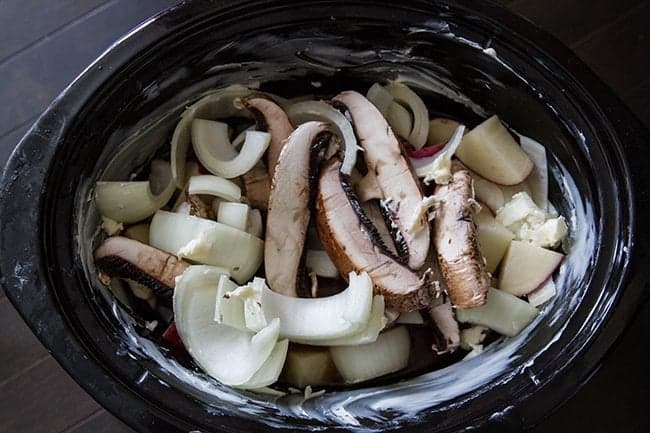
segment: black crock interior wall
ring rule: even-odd
[[[431,71],[481,104],[487,113],[497,112],[512,127],[547,144],[557,159],[553,162],[557,173],[565,168],[574,180],[580,195],[552,181],[551,198],[564,214],[577,205],[592,213],[586,222],[598,239],[590,251],[573,252],[591,256],[584,268],[571,273],[564,267],[567,285],[543,316],[554,318],[552,323],[539,320],[532,334],[518,341],[518,350],[488,387],[467,390],[462,398],[455,397],[423,414],[403,415],[390,409],[362,421],[362,427],[386,427],[407,426],[420,420],[435,422],[430,429],[442,431],[479,420],[499,409],[516,406],[518,397],[527,395],[555,374],[561,363],[573,358],[565,346],[572,341],[574,350],[587,343],[614,300],[617,284],[605,285],[618,274],[605,275],[619,260],[615,237],[621,211],[616,205],[604,207],[602,202],[617,203],[617,183],[612,173],[626,171],[609,160],[598,137],[607,132],[595,126],[599,116],[576,100],[584,96],[578,82],[555,82],[554,68],[567,81],[560,65],[543,65],[534,57],[539,53],[523,51],[516,42],[500,39],[500,28],[490,21],[482,22],[442,6],[436,16],[420,13],[416,8],[354,5],[336,6],[325,3],[297,8],[275,7],[270,10],[250,10],[244,15],[206,19],[142,51],[96,92],[76,118],[61,143],[48,177],[44,203],[47,219],[44,234],[47,266],[62,271],[51,276],[60,303],[79,338],[102,364],[137,393],[193,425],[210,430],[217,426],[235,431],[221,415],[242,414],[239,400],[219,401],[188,384],[181,383],[153,361],[134,352],[110,302],[88,281],[91,273],[78,253],[78,226],[95,225],[87,192],[124,140],[149,122],[157,121],[170,132],[174,118],[187,101],[207,89],[237,82],[289,80],[268,87],[312,93],[311,81],[322,81],[320,92],[352,86],[363,90],[368,82],[394,77],[390,70]],[[516,73],[453,35],[484,45],[490,42],[500,57],[515,68]],[[440,110],[477,121],[481,116],[446,99]],[[282,423],[273,406],[262,402],[259,413],[266,419],[237,424],[254,428],[257,421]],[[572,335],[564,335],[545,354],[537,354],[570,319]],[[536,355],[535,379],[524,372],[524,362]],[[125,174],[145,159],[132,160],[132,166],[121,165],[113,174]],[[517,407],[522,426],[536,419]],[[326,45],[342,47],[349,51],[318,50]],[[150,147],[168,142],[160,136],[149,143]],[[293,420],[297,427],[313,423],[307,420]],[[483,356],[496,356],[497,346]],[[177,387],[172,389],[160,384],[158,379]],[[317,420],[315,424],[325,426],[331,421]],[[445,414],[451,407],[456,411],[454,417]],[[428,383],[430,391],[436,391],[436,383]],[[441,97],[432,97],[433,102],[443,102]],[[590,328],[581,335],[582,324]],[[142,380],[145,370],[152,374]]]

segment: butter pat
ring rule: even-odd
[[[563,217],[548,218],[547,213],[536,205],[527,192],[520,192],[512,196],[514,197],[496,212],[496,220],[502,224],[512,232],[517,240],[526,241],[534,245],[542,247],[554,247],[565,237],[568,232],[568,227]]]

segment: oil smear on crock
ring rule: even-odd
[[[568,311],[580,302],[580,293],[568,289],[581,279],[589,256],[586,252],[595,249],[594,216],[582,200],[575,184],[564,167],[556,161],[551,161],[551,177],[565,194],[562,214],[569,215],[572,246],[558,276],[559,295],[527,329],[515,338],[502,339],[492,344],[481,354],[445,368],[385,386],[333,391],[305,400],[302,395],[275,396],[239,392],[221,385],[205,375],[185,367],[162,352],[157,344],[138,333],[136,320],[96,281],[92,259],[92,246],[97,237],[98,217],[92,206],[92,186],[96,179],[91,179],[84,185],[78,214],[82,219],[78,234],[80,251],[89,281],[112,304],[111,312],[123,328],[120,355],[153,361],[159,366],[158,375],[143,369],[141,381],[156,380],[170,386],[179,386],[209,405],[212,414],[217,416],[225,412],[248,414],[271,427],[285,427],[285,416],[306,419],[305,425],[294,424],[295,429],[324,430],[332,426],[344,426],[350,430],[379,431],[416,420],[423,411],[435,411],[436,406],[466,395],[479,394],[526,369],[535,384],[535,358],[555,343],[564,329]],[[106,147],[119,149],[99,159],[105,169],[98,174],[107,178],[123,176],[125,168],[144,163],[154,150],[151,143],[162,144],[176,117],[188,103],[206,91],[210,84],[256,83],[317,74],[326,78],[342,71],[366,81],[389,78],[402,80],[416,87],[449,100],[484,118],[488,114],[485,109],[462,92],[448,72],[428,59],[414,57],[408,40],[404,49],[355,50],[339,37],[324,34],[308,41],[261,34],[242,41],[234,41],[224,48],[243,51],[272,50],[264,62],[252,61],[214,66],[205,70],[206,81],[189,87],[171,103],[160,110],[157,116],[159,135],[146,146],[133,146],[140,136],[155,134],[150,123],[143,122],[128,132],[131,138],[124,145],[116,146],[126,139],[127,131],[119,131]],[[453,34],[444,21],[431,21],[418,28],[408,28],[413,35],[430,33],[454,40],[475,50],[477,56],[490,56],[509,69],[508,65],[494,53],[483,51],[488,47]],[[535,353],[529,353],[524,348],[542,324],[553,332],[545,347]],[[153,99],[173,81],[152,83],[146,94]],[[218,79],[227,70],[227,79]],[[502,85],[494,78],[493,86]],[[287,67],[288,61],[296,65]]]

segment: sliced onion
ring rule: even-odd
[[[398,324],[404,324],[421,325],[425,323],[419,311],[411,311],[413,312],[401,313],[396,322]]]
[[[213,155],[219,159],[230,160],[238,154],[230,140],[229,135],[229,127],[226,123],[217,121],[196,118],[192,120],[191,131],[192,142],[195,153],[198,150],[210,149]]]
[[[241,198],[241,188],[234,183],[226,179],[217,176],[209,175],[201,175],[197,176],[193,176],[189,179],[188,188],[188,192],[190,195],[199,194],[215,196],[234,202],[239,202]]]
[[[526,180],[533,199],[538,206],[548,212],[548,180],[549,174],[545,147],[531,138],[519,135],[522,150],[529,156],[534,165],[533,171]]]
[[[368,344],[376,341],[381,331],[386,327],[387,321],[385,314],[385,309],[384,298],[380,295],[375,295],[373,299],[371,308],[370,317],[366,326],[363,330],[350,336],[324,340],[292,340],[296,342],[317,346],[344,346]]]
[[[339,273],[336,267],[326,252],[322,250],[311,250],[311,249],[306,252],[305,266],[312,271],[318,276],[330,278],[338,278]]]
[[[213,174],[229,179],[240,176],[252,169],[262,157],[269,145],[271,137],[269,133],[258,131],[246,131],[246,137],[241,150],[233,159],[223,159],[218,156],[211,147],[205,147],[200,143],[195,143],[194,148],[198,158],[205,168]]]
[[[171,168],[174,180],[179,188],[183,188],[186,181],[185,166],[188,151],[191,144],[191,129],[194,118],[211,119],[221,119],[235,116],[244,117],[250,116],[250,113],[246,110],[236,107],[233,103],[235,99],[245,97],[253,93],[249,88],[239,85],[234,85],[216,91],[204,97],[190,106],[181,114],[181,118],[174,131],[171,141]]]
[[[266,387],[276,382],[278,379],[283,369],[288,351],[289,340],[281,340],[276,343],[270,355],[265,362],[253,376],[244,384],[235,386],[236,388],[243,389],[249,389],[253,390]]]
[[[398,82],[391,82],[384,87],[395,99],[398,102],[409,108],[413,116],[413,126],[410,133],[406,138],[416,149],[420,149],[426,144],[428,136],[429,124],[428,110],[420,97],[407,86]]]
[[[250,209],[248,216],[248,221],[246,231],[252,235],[257,237],[262,238],[263,232],[263,222],[261,213],[259,209]]]
[[[326,298],[298,298],[286,296],[270,290],[265,283],[260,302],[267,320],[279,318],[281,325],[281,337],[299,341],[312,343],[316,341],[330,339],[346,337],[358,333],[366,328],[370,317],[373,295],[373,285],[371,279],[365,272],[358,275],[351,271],[349,278],[349,287],[340,293]]]
[[[531,323],[538,314],[539,310],[528,303],[515,296],[497,289],[492,288],[488,290],[487,301],[483,306],[467,309],[456,308],[456,318],[461,322],[485,326],[503,335],[512,337],[517,335],[522,330]]]
[[[145,244],[149,244],[149,224],[143,223],[128,227],[123,234],[128,238],[133,239]]]
[[[408,109],[396,102],[392,102],[389,106],[385,116],[386,120],[394,131],[399,137],[406,138],[410,137],[414,122],[411,114]]]
[[[255,273],[261,264],[263,259],[264,241],[245,232],[214,221],[187,215],[162,211],[158,211],[153,217],[150,227],[150,238],[151,246],[181,257],[185,257],[196,262],[217,266],[226,267],[236,281],[242,284],[249,280]]]
[[[451,169],[451,160],[454,154],[461,143],[465,129],[465,125],[460,125],[456,130],[449,141],[444,148],[433,156],[419,159],[411,158],[410,160],[417,176],[423,178],[424,182],[428,184],[432,180],[437,184],[445,184],[449,182],[452,176]]]
[[[181,338],[189,353],[200,367],[209,375],[227,385],[236,386],[246,384],[265,363],[275,348],[280,327],[279,321],[275,320],[258,333],[254,334],[219,324],[214,321],[215,298],[217,294],[217,282],[221,275],[220,271],[204,266],[190,266],[176,283],[173,300],[176,327]]]
[[[217,287],[217,295],[216,299],[214,319],[217,323],[233,327],[239,329],[247,331],[244,313],[244,302],[239,298],[226,295],[239,287],[226,275],[221,275]]]
[[[377,83],[374,83],[369,89],[366,95],[366,97],[385,117],[391,104],[394,103],[394,97],[384,87]]]
[[[247,231],[247,225],[249,217],[249,206],[243,203],[221,202],[219,204],[217,221],[243,231]]]
[[[186,215],[190,215],[191,213],[191,205],[186,201],[182,201],[174,210],[174,212]]]
[[[169,163],[162,161],[156,160],[151,163],[151,173],[149,181],[123,182],[110,182],[100,181],[96,183],[95,198],[97,207],[101,215],[123,223],[134,223],[148,218],[169,201],[176,188],[172,178]]]
[[[399,326],[380,334],[376,341],[370,344],[351,346],[335,346],[330,349],[334,363],[346,383],[356,383],[385,375],[405,368],[408,364],[410,349],[410,335],[405,327]]]
[[[334,125],[335,131],[344,143],[344,159],[341,168],[341,172],[349,176],[356,163],[357,150],[359,149],[354,131],[350,122],[344,115],[329,104],[322,101],[306,101],[294,104],[288,109],[287,114],[292,123],[297,126],[308,121],[321,121],[328,122]]]

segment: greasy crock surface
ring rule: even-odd
[[[73,377],[104,405],[140,431],[260,431],[269,425],[283,429],[332,428],[363,430],[402,428],[417,431],[451,431],[470,425],[496,426],[501,431],[530,426],[569,396],[586,379],[632,315],[646,278],[640,265],[647,259],[647,242],[634,225],[646,220],[645,206],[633,206],[646,200],[647,188],[640,177],[646,164],[647,131],[576,58],[552,39],[496,5],[409,3],[408,7],[384,2],[322,2],[245,2],[221,9],[211,2],[193,2],[157,16],[122,39],[63,92],[23,140],[5,169],[1,191],[0,266],[3,288],[40,339]],[[554,155],[551,197],[563,213],[574,216],[572,231],[573,248],[560,273],[561,293],[524,335],[492,345],[482,356],[441,371],[365,389],[335,390],[301,405],[296,396],[275,402],[229,390],[163,357],[146,338],[142,323],[132,319],[92,277],[92,266],[86,259],[96,220],[89,199],[93,183],[100,176],[117,178],[147,159],[148,150],[167,143],[166,136],[182,107],[207,89],[237,82],[264,81],[269,91],[328,93],[328,89],[363,88],[373,80],[392,78],[399,74],[431,89],[428,101],[444,113],[465,119],[472,125],[485,115],[497,112],[509,126],[548,145]],[[488,45],[496,49],[496,59],[481,52]],[[124,139],[135,134],[136,139],[122,145]]]

